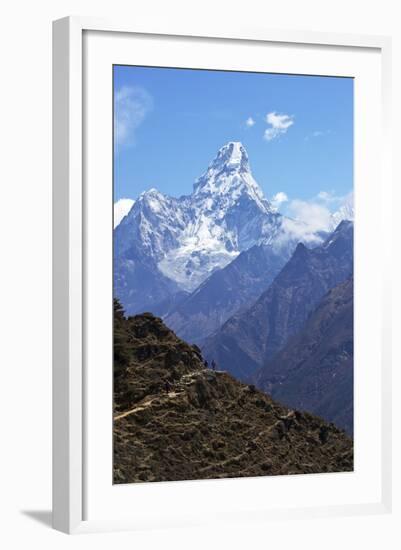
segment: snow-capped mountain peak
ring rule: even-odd
[[[140,197],[157,196],[162,196],[162,192],[161,194],[157,189],[152,187],[152,188],[149,189],[145,191],[140,194]]]
[[[252,176],[248,155],[243,145],[239,142],[229,142],[220,149],[204,174],[195,182],[193,195],[195,199],[201,199],[205,197],[212,197],[220,202],[222,197],[226,197],[225,202],[233,204],[242,196],[246,196],[257,203],[259,208],[266,213],[272,213],[272,207],[265,197],[262,190]]]
[[[194,186],[194,192],[195,194],[212,190],[207,185],[211,180],[217,182],[228,176],[242,175],[246,173],[250,173],[249,159],[246,151],[243,145],[239,142],[229,142],[219,149],[218,153],[209,165],[205,173],[196,180]]]
[[[152,188],[148,190],[143,192],[139,195],[138,201],[149,204],[156,203],[161,203],[165,202],[167,198],[164,194],[160,192],[155,188]]]
[[[208,168],[208,173],[218,173],[222,171],[228,172],[239,171],[245,172],[250,170],[248,154],[241,142],[227,142],[219,151]]]
[[[332,218],[331,229],[334,230],[342,220],[354,221],[354,196],[352,191],[345,199],[342,205],[337,211],[332,214]]]
[[[294,239],[286,232],[282,215],[275,211],[252,176],[247,152],[240,142],[229,142],[221,148],[205,172],[195,183],[193,194],[176,198],[165,195],[153,188],[141,194],[130,212],[116,229],[115,240],[115,250],[126,262],[127,269],[134,269],[129,256],[133,246],[139,251],[142,257],[149,257],[163,276],[177,284],[181,290],[192,291],[214,271],[224,267],[243,251],[257,244],[275,244],[276,248],[288,247]]]

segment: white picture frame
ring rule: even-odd
[[[87,391],[86,358],[87,336],[84,305],[87,288],[85,277],[89,241],[86,240],[87,224],[84,205],[85,156],[87,152],[84,137],[84,80],[83,61],[85,53],[84,33],[106,33],[121,36],[174,37],[189,41],[196,39],[212,45],[215,40],[265,44],[286,44],[296,48],[315,47],[340,48],[345,52],[354,52],[360,49],[375,51],[380,58],[381,74],[379,84],[381,88],[380,139],[381,147],[380,170],[380,191],[391,197],[390,139],[391,101],[391,40],[386,37],[366,36],[255,29],[183,29],[178,25],[167,28],[143,28],[136,23],[107,21],[84,17],[69,17],[54,22],[53,31],[53,527],[67,533],[123,529],[136,529],[144,526],[187,525],[204,522],[201,518],[185,517],[178,510],[174,511],[174,498],[172,497],[171,514],[165,517],[147,512],[140,516],[87,518],[85,512],[87,501],[85,490],[88,465],[84,458],[90,426],[85,416]],[[239,518],[263,521],[275,517],[310,517],[314,515],[344,515],[388,512],[391,508],[391,346],[390,338],[391,298],[390,290],[391,252],[389,244],[384,243],[381,261],[386,268],[382,270],[380,303],[382,318],[380,339],[381,355],[380,364],[373,365],[380,377],[381,438],[374,443],[380,446],[380,497],[364,503],[355,501],[314,506],[278,507],[267,510],[256,505],[253,517],[238,508],[236,517],[235,507],[216,520],[232,521]],[[380,210],[381,232],[391,231],[391,220]],[[176,489],[170,484],[163,484],[163,498],[168,498]],[[141,491],[158,491],[157,485],[141,484]],[[208,491],[212,491],[216,482],[208,481]],[[107,424],[105,430],[112,429]]]

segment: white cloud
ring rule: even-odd
[[[288,202],[288,197],[285,192],[278,192],[271,198],[271,202],[274,208],[279,208],[282,203]]]
[[[289,242],[294,241],[317,245],[321,243],[323,239],[315,232],[311,228],[308,224],[298,220],[284,217],[282,221],[282,231],[276,243],[280,246],[285,245]]]
[[[114,103],[114,132],[115,144],[117,147],[121,145],[133,145],[135,142],[135,134],[137,129],[141,124],[153,106],[153,101],[151,96],[145,89],[138,87],[123,86],[115,92]]]
[[[135,201],[131,199],[127,198],[123,198],[118,200],[118,201],[114,203],[114,228],[117,227],[122,220],[128,213],[132,207]]]
[[[252,127],[254,126],[256,122],[255,121],[252,117],[248,117],[248,118],[245,123],[247,127]]]
[[[290,202],[287,208],[287,211],[290,216],[305,226],[304,228],[306,233],[314,233],[320,231],[329,231],[331,227],[331,211],[325,206],[312,201],[304,201],[299,199],[295,199]],[[302,232],[302,227],[300,229]]]
[[[275,112],[271,112],[266,115],[266,121],[269,126],[265,131],[264,135],[264,139],[270,141],[286,133],[290,127],[294,124],[294,117],[291,115],[283,114],[279,114]]]
[[[280,192],[276,195],[283,195],[281,204],[285,201],[281,230],[276,239],[276,244],[278,247],[287,246],[289,242],[301,242],[312,245],[319,245],[323,240],[323,235],[319,232],[329,232],[332,226],[332,217],[330,212],[327,207],[317,204],[315,199],[308,201],[297,199],[289,200],[285,193]]]
[[[305,243],[318,244],[322,241],[323,237],[322,233],[333,231],[340,221],[344,219],[353,219],[354,215],[353,210],[353,191],[343,196],[338,196],[332,191],[320,191],[316,196],[309,200],[305,200],[295,199],[287,202],[284,208],[284,212],[285,216],[282,223],[282,240],[281,244],[285,244],[290,240],[294,240],[301,241]],[[338,208],[334,213],[332,208]]]
[[[320,191],[316,197],[316,201],[332,209],[342,205],[347,199],[348,195],[337,195],[335,191],[331,190],[332,191]]]
[[[334,191],[321,191],[317,194],[316,199],[319,201],[327,205],[332,204],[337,204],[341,203],[344,199],[344,197],[342,196],[336,195]]]
[[[319,199],[324,201],[329,202],[331,201],[333,196],[333,192],[321,191],[320,191],[317,196]]]
[[[331,134],[331,130],[316,130],[312,132],[304,137],[305,142],[306,141],[310,141],[308,140],[312,139],[326,136],[330,134]]]

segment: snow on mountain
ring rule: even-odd
[[[167,196],[153,188],[141,194],[129,212],[115,229],[114,237],[115,251],[115,290],[117,296],[137,296],[137,289],[130,289],[130,272],[133,280],[138,281],[139,266],[151,265],[154,281],[155,295],[161,296],[159,290],[166,287],[166,280],[171,280],[182,291],[191,292],[213,273],[231,263],[239,254],[255,245],[270,245],[276,253],[288,256],[305,233],[304,223],[282,216],[267,199],[252,175],[248,155],[242,144],[238,142],[229,142],[221,148],[203,175],[196,180],[192,194],[177,198]],[[317,245],[323,239],[318,235],[311,235]],[[130,313],[136,310],[130,305]],[[163,280],[158,282],[157,273]]]
[[[115,231],[115,243],[116,255],[120,256],[134,244],[138,248],[157,261],[161,260],[168,251],[179,246],[179,238],[189,221],[187,209],[183,207],[182,200],[166,196],[153,188],[140,195],[129,213],[121,222]]]
[[[178,249],[170,250],[158,264],[162,273],[178,282],[183,289],[190,291],[197,287],[207,276],[217,269],[223,268],[229,263],[242,251],[257,243],[262,237],[269,238],[278,224],[278,217],[251,174],[248,157],[244,147],[239,142],[231,142],[221,148],[204,174],[195,182],[193,194],[181,200],[189,221],[181,235]]]
[[[230,142],[219,150],[218,154],[209,166],[207,170],[194,184],[194,196],[195,200],[204,200],[205,197],[211,197],[224,204],[225,207],[231,206],[239,199],[242,194],[246,194],[249,198],[253,199],[260,209],[266,213],[272,213],[273,209],[270,203],[264,198],[263,193],[259,186],[252,176],[247,153],[242,144],[238,142]]]
[[[269,242],[281,228],[281,215],[275,211],[252,176],[248,156],[241,143],[231,142],[221,148],[207,170],[194,184],[194,190],[191,195],[178,198],[168,197],[154,189],[141,194],[134,206],[117,228],[115,233],[116,253],[121,254],[128,250],[133,240],[139,243],[144,252],[156,260],[158,267],[162,274],[176,282],[183,290],[192,291],[211,273],[227,265],[242,251],[260,242]]]
[[[131,199],[127,198],[122,198],[114,203],[114,228],[118,226],[121,221],[128,213],[132,207],[135,201]]]
[[[332,222],[331,229],[334,230],[339,224],[342,220],[354,221],[354,198],[352,192],[348,194],[340,208],[336,212],[332,214]]]

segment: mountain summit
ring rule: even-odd
[[[269,202],[264,196],[262,190],[252,176],[248,155],[243,145],[239,142],[229,142],[220,149],[214,159],[210,164],[207,170],[194,184],[194,196],[215,196],[230,195],[234,201],[238,200],[241,196],[244,193],[257,203],[260,208],[267,213],[272,212],[272,208]]]
[[[250,171],[249,160],[248,155],[242,143],[238,142],[229,142],[222,147],[221,147],[216,156],[210,164],[206,173],[209,177],[212,175],[237,171],[238,172],[245,172]],[[194,189],[196,191],[198,182],[201,181],[204,176],[195,182]]]
[[[241,143],[232,141],[221,147],[205,172],[195,182],[192,194],[178,198],[165,195],[153,188],[140,195],[129,212],[114,230],[114,290],[129,315],[146,311],[163,311],[157,306],[170,300],[178,293],[192,293],[214,273],[226,267],[242,253],[256,246],[269,246],[275,259],[275,268],[281,268],[305,233],[306,224],[284,217],[274,209],[253,177],[247,152]],[[323,240],[321,234],[308,234],[308,243],[319,244]]]
[[[115,229],[115,291],[129,314],[150,309],[170,296],[170,292],[192,292],[212,273],[226,266],[242,252],[261,242],[269,243],[280,229],[282,216],[273,209],[252,175],[246,150],[240,142],[229,142],[221,148],[203,175],[195,182],[193,193],[179,198],[169,197],[154,189],[141,194],[128,214]],[[140,276],[146,271],[146,281],[148,300],[137,292]]]

